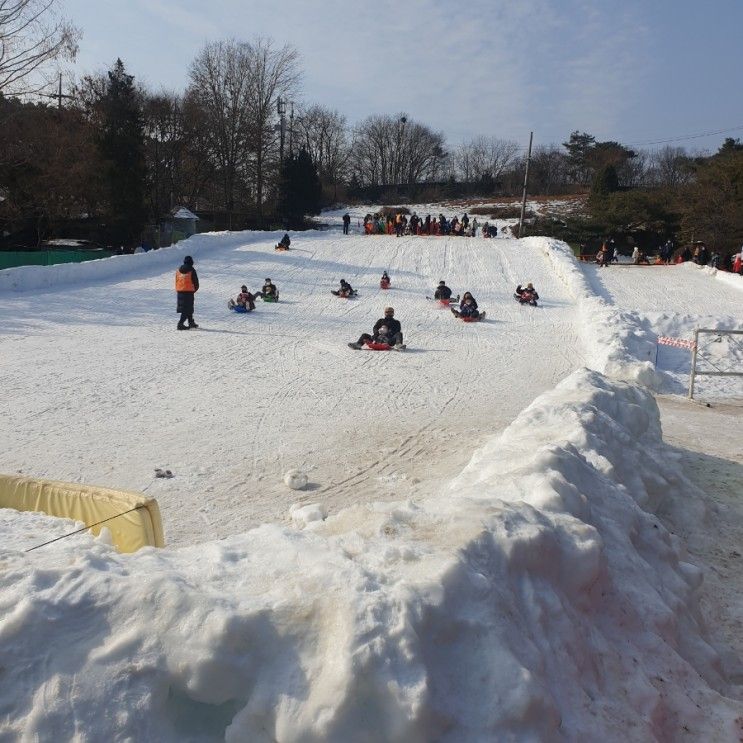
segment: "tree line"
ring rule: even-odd
[[[302,68],[297,50],[267,39],[217,41],[205,45],[192,60],[183,92],[155,91],[137,83],[119,59],[107,73],[86,76],[55,102],[28,99],[28,93],[41,90],[29,82],[52,61],[74,57],[79,32],[67,21],[54,14],[55,0],[5,0],[0,11],[0,44],[14,52],[0,56],[0,231],[7,239],[31,243],[66,232],[116,245],[134,245],[176,207],[186,206],[218,229],[299,225],[305,213],[317,213],[322,205],[355,198],[435,200],[439,197],[513,195],[520,193],[527,159],[523,144],[495,136],[480,136],[454,146],[441,133],[403,113],[371,115],[352,126],[338,110],[315,103],[291,104],[301,97]],[[536,147],[530,156],[529,193],[549,196],[590,191],[589,216],[573,232],[644,230],[660,234],[697,234],[701,240],[740,240],[740,144],[730,139],[716,155],[698,156],[677,146],[644,152],[576,130],[563,143]]]

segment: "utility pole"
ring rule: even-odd
[[[62,98],[67,99],[74,100],[75,96],[70,95],[62,93],[62,73],[59,73],[58,80],[58,92],[53,94],[39,94],[45,97],[53,99],[57,99],[58,103],[58,109],[61,110],[62,108]]]
[[[280,96],[277,100],[277,112],[279,116],[280,144],[280,163],[283,164],[284,156],[285,128],[285,124],[286,102]]]
[[[523,224],[525,213],[527,193],[529,168],[530,164],[532,146],[533,136],[533,130],[530,134],[530,137],[525,172],[522,203],[519,224],[519,238],[521,238],[523,233]]]
[[[289,143],[290,157],[293,157],[293,140],[294,118],[294,104],[292,100],[291,105],[290,116],[289,139]]]

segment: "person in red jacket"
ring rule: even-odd
[[[183,263],[176,272],[175,277],[175,287],[177,294],[177,310],[180,314],[180,319],[176,329],[181,330],[200,327],[195,322],[193,317],[194,307],[194,296],[199,288],[199,281],[196,271],[193,266],[193,258],[190,256],[185,256]],[[188,320],[188,325],[184,324]]]

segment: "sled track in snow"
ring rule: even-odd
[[[508,423],[525,406],[584,361],[574,329],[575,307],[539,249],[517,241],[452,238],[342,236],[337,233],[297,233],[292,251],[276,254],[271,236],[258,240],[249,232],[242,244],[236,234],[195,238],[208,246],[194,254],[202,288],[196,298],[195,318],[204,330],[176,333],[172,274],[180,260],[160,271],[129,272],[120,280],[67,286],[64,293],[45,292],[46,318],[37,317],[38,293],[0,296],[0,315],[13,317],[12,329],[0,334],[0,354],[12,348],[13,360],[5,369],[12,396],[10,415],[0,426],[0,436],[11,443],[2,454],[2,470],[148,491],[160,500],[168,543],[182,544],[241,531],[261,521],[285,521],[290,503],[322,500],[331,511],[355,502],[416,496],[459,469],[480,441]],[[405,353],[350,351],[345,344],[369,330],[386,305],[394,306],[409,348]],[[465,324],[427,300],[441,278],[458,294],[470,289],[489,318],[483,323]],[[256,311],[242,316],[226,312],[225,302],[244,283],[257,290],[267,275],[279,286],[281,301],[275,305],[258,302]],[[546,304],[537,309],[519,307],[512,299],[514,284],[533,280]],[[288,467],[305,468],[311,481],[306,492],[287,491],[281,476]],[[343,277],[361,294],[354,300],[341,300],[329,294]],[[151,480],[154,466],[166,466],[177,475],[171,480]],[[385,268],[392,276],[392,288],[380,290],[379,277]],[[43,413],[44,432],[37,427]]]

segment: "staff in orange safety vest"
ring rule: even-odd
[[[199,288],[199,281],[196,271],[193,266],[193,258],[190,256],[185,256],[183,263],[176,272],[175,277],[175,287],[177,294],[177,310],[180,314],[180,319],[176,329],[181,330],[200,327],[195,322],[193,317],[194,305],[194,296]],[[188,320],[188,325],[184,324]]]

